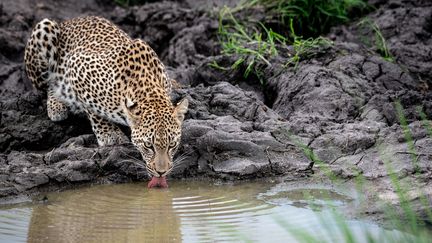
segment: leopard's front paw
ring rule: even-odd
[[[117,145],[121,144],[130,143],[130,142],[127,136],[121,132],[110,132],[112,133],[108,133],[97,135],[97,138],[99,146],[106,146]]]

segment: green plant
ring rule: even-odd
[[[394,190],[398,198],[400,207],[402,210],[399,215],[394,205],[388,204],[384,210],[387,217],[395,228],[404,233],[396,234],[391,234],[381,229],[379,232],[374,234],[365,228],[363,232],[368,242],[429,242],[431,237],[430,229],[424,229],[424,221],[420,219],[414,210],[410,199],[409,190],[416,190],[418,193],[418,198],[424,209],[428,220],[432,223],[432,212],[430,208],[430,203],[426,197],[422,188],[415,184],[406,183],[402,183],[394,169],[391,162],[391,154],[389,154],[383,144],[378,143],[377,148],[378,152]],[[363,242],[363,240],[356,239],[354,231],[349,227],[347,219],[341,214],[336,211],[330,203],[330,197],[328,197],[329,201],[329,206],[332,214],[331,218],[320,216],[322,226],[331,237],[330,241],[315,237],[311,232],[299,229],[280,218],[276,217],[275,221],[295,237],[300,242],[335,242],[341,239],[333,238],[334,232],[342,236],[345,242]],[[395,102],[396,109],[407,146],[408,151],[411,155],[415,176],[419,175],[419,167],[417,162],[418,154],[415,148],[415,144],[406,118],[404,114],[404,110],[400,102]],[[303,150],[305,156],[311,160],[313,164],[319,165],[319,169],[334,183],[339,183],[342,179],[337,177],[327,164],[319,159],[308,145],[302,143],[293,136],[287,133],[293,143]],[[428,131],[428,135],[432,138],[431,121],[428,120],[426,115],[422,110],[420,106],[416,108],[422,120],[424,128]],[[357,172],[356,178],[356,186],[361,196],[363,191],[367,191],[365,179],[361,173]],[[336,227],[329,227],[328,220],[335,220]]]
[[[261,22],[255,23],[247,22],[243,23],[236,19],[233,14],[238,8],[232,9],[225,7],[219,11],[219,23],[218,34],[222,49],[222,53],[226,55],[237,55],[237,60],[231,66],[232,69],[237,69],[244,66],[245,68],[243,75],[247,79],[252,72],[257,77],[262,85],[265,85],[265,81],[263,69],[273,66],[270,59],[279,54],[280,50],[284,50],[288,54],[288,42],[293,46],[293,53],[284,66],[292,65],[296,68],[300,60],[309,58],[317,54],[321,49],[332,45],[331,41],[323,37],[303,39],[295,33],[292,19],[290,22],[291,33],[290,37],[286,37],[274,31]],[[220,66],[216,63],[212,63],[211,66],[218,69],[227,69]]]
[[[327,194],[328,201],[327,206],[329,214],[318,214],[320,225],[325,234],[315,234],[315,231],[298,227],[295,222],[290,222],[278,215],[273,216],[273,220],[289,233],[299,242],[311,243],[320,242],[348,242],[353,243],[360,242],[379,243],[383,242],[410,243],[425,243],[430,242],[432,235],[431,229],[425,228],[424,222],[415,211],[413,206],[412,197],[409,192],[417,189],[422,190],[418,185],[407,183],[401,180],[393,167],[392,159],[392,149],[388,150],[383,143],[378,142],[376,148],[395,192],[398,198],[401,212],[394,205],[387,203],[384,209],[387,219],[392,223],[392,227],[400,232],[397,232],[383,228],[373,229],[365,227],[360,229],[351,227],[350,222],[347,218],[343,216],[331,202],[331,195]],[[302,142],[288,131],[285,131],[290,141],[301,149],[314,166],[323,172],[326,177],[330,178],[333,183],[339,183],[342,185],[346,183],[345,179],[337,176],[332,170],[330,165],[321,160],[308,145]],[[404,114],[404,110],[400,102],[395,102],[395,106],[397,111],[401,128],[406,140],[413,140],[413,136],[407,124],[407,119]],[[369,190],[366,180],[360,171],[357,171],[355,177],[356,186],[360,195]],[[427,219],[432,223],[432,213],[430,209],[430,202],[426,201],[424,192],[419,198],[426,211]],[[425,129],[429,131],[431,122],[421,108],[417,107]],[[237,234],[240,241],[247,242],[253,241],[244,237],[240,238],[241,234]],[[408,150],[417,154],[416,150],[408,145]],[[314,208],[314,202],[310,201],[310,207]],[[360,203],[364,203],[367,201],[360,199]],[[415,156],[410,158],[414,160]]]
[[[377,24],[368,18],[363,18],[358,24],[359,27],[363,28],[363,31],[372,31],[374,35],[374,39],[373,41],[376,49],[379,54],[386,60],[390,62],[391,62],[395,61],[389,50],[385,39],[380,29]],[[363,41],[366,45],[370,46],[371,44],[368,40],[367,38],[363,37]]]
[[[262,69],[263,67],[272,65],[268,59],[269,57],[279,54],[276,45],[279,44],[285,45],[286,38],[270,29],[265,27],[262,23],[258,23],[258,26],[252,26],[247,28],[234,17],[231,9],[224,7],[219,14],[219,26],[218,33],[222,48],[222,53],[228,55],[238,54],[239,58],[232,64],[231,68],[236,69],[242,65],[246,66],[244,73],[244,77],[247,78],[252,72],[256,75],[262,84],[264,84],[262,73]]]
[[[294,29],[293,22],[294,22],[291,18],[290,23],[290,27],[291,35],[293,40],[292,45],[294,49],[294,53],[291,58],[290,57],[286,65],[293,64],[296,69],[298,64],[301,59],[306,59],[310,58],[314,56],[322,49],[329,47],[333,44],[329,39],[322,37],[304,39],[300,36],[297,35]]]
[[[415,172],[419,172],[419,166],[417,160],[417,153],[415,149],[414,140],[408,126],[408,123],[405,116],[404,115],[403,108],[400,102],[395,102],[395,105],[396,109],[399,119],[400,124],[404,134],[404,136],[408,146],[408,151],[411,157],[413,164],[413,165]]]
[[[278,21],[281,30],[286,29],[285,26],[293,19],[295,32],[306,37],[316,37],[329,31],[330,27],[346,22],[351,18],[350,12],[360,12],[368,9],[367,1],[361,0],[253,0],[251,1],[246,1],[242,4],[246,7],[255,6],[263,6],[267,14],[268,22]]]
[[[429,137],[431,137],[432,139],[432,129],[431,120],[430,122],[427,118],[427,116],[424,112],[421,106],[418,106],[417,108],[417,112],[418,112],[421,118],[423,125],[428,133]]]
[[[408,151],[411,157],[412,163],[414,170],[415,175],[418,177],[420,173],[420,167],[418,163],[419,153],[416,151],[413,136],[408,126],[407,120],[404,114],[404,111],[401,103],[398,100],[395,104],[396,109],[399,119],[400,125],[401,125],[408,148]],[[430,221],[432,222],[432,211],[430,208],[430,206],[423,190],[417,187],[412,186],[413,188],[417,188],[418,193],[420,202],[423,206]],[[432,133],[430,125],[430,121],[428,121],[426,115],[421,108],[417,107],[417,111],[418,111],[423,123],[424,128],[428,132],[430,137],[432,138]]]
[[[216,61],[214,61],[210,63],[207,65],[213,68],[223,71],[227,71],[231,69],[229,68],[223,67],[219,65]]]

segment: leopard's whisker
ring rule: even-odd
[[[180,155],[174,160],[174,163],[177,163],[185,159],[186,158],[190,157],[188,156],[190,155],[194,152],[196,151],[193,149],[190,150]]]
[[[174,161],[174,163],[178,163],[190,157],[189,155],[184,155],[177,157]]]
[[[121,151],[123,155],[127,156],[129,158],[139,162],[143,162],[143,161],[136,158],[130,155],[123,151]]]
[[[141,167],[141,168],[145,168],[145,166],[141,164],[134,161],[133,161],[126,160],[122,162],[125,162],[132,163]]]

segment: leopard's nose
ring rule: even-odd
[[[160,175],[158,176],[161,176],[162,178],[163,174],[165,174],[166,171],[161,171],[163,172],[159,171],[155,171]]]

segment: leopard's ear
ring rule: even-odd
[[[183,98],[177,105],[174,110],[174,115],[175,115],[177,119],[180,124],[183,122],[184,118],[185,115],[188,109],[188,105],[189,103],[187,99],[188,98]]]
[[[135,102],[131,99],[127,97],[124,100],[123,104],[122,102],[123,111],[125,112],[127,120],[128,120],[128,124],[133,125],[134,125],[138,122],[139,118],[139,117],[135,112],[135,110],[137,107],[138,106],[136,102]]]

